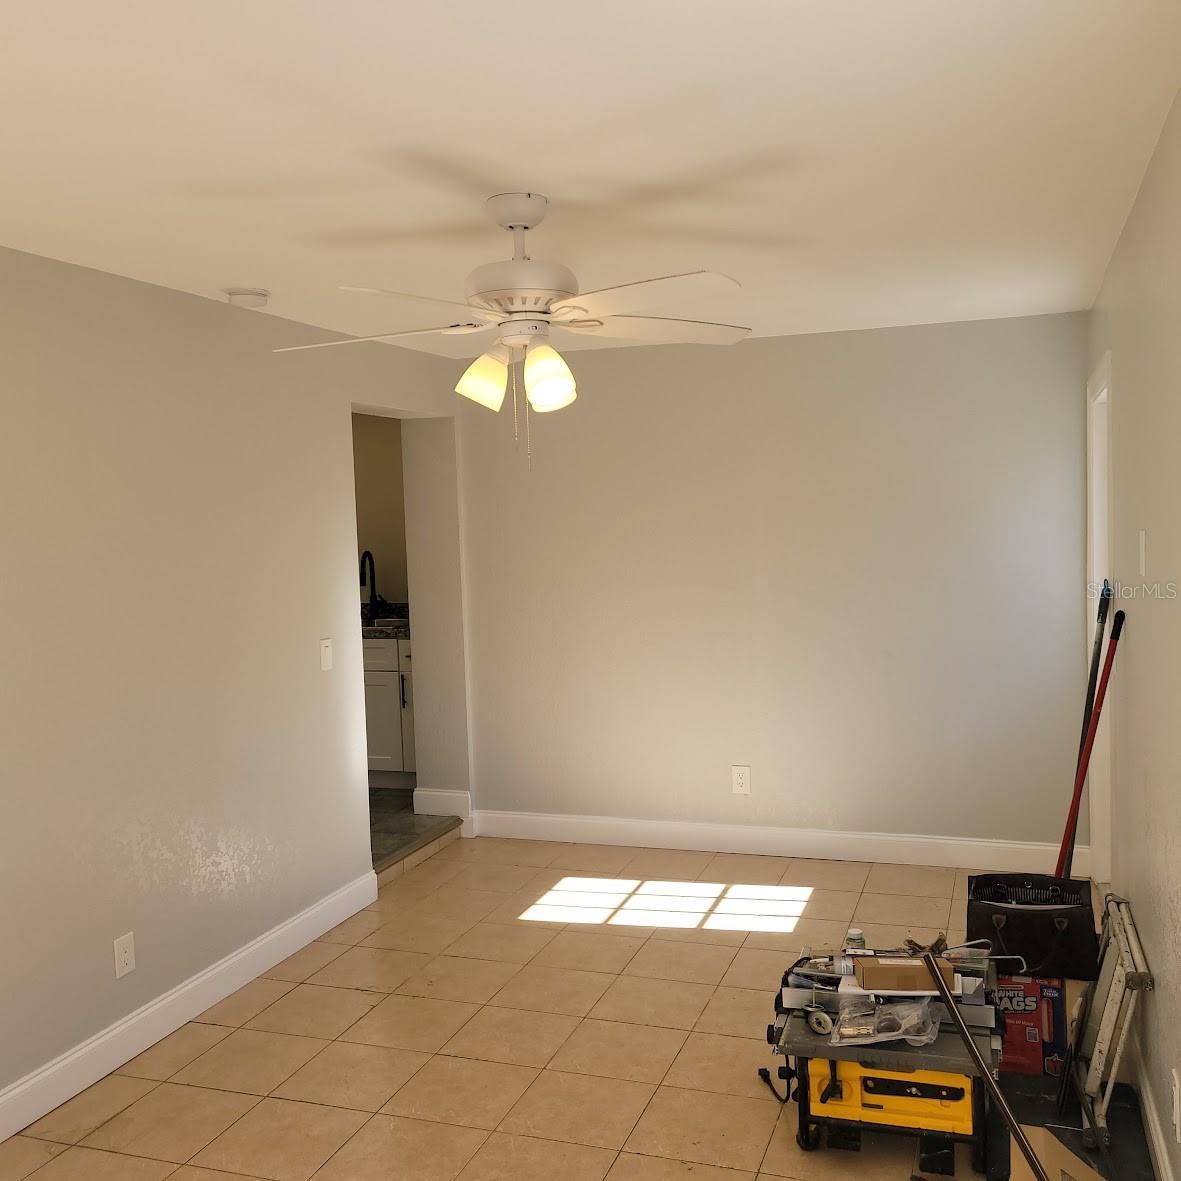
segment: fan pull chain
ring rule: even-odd
[[[517,371],[517,367],[515,359],[511,359],[509,367],[510,373],[512,392],[513,412],[514,444],[517,445],[519,441],[518,400]]]
[[[530,405],[527,397],[525,403],[525,425],[527,460],[527,467],[530,472],[532,469],[532,459],[531,432],[530,428],[531,418]]]

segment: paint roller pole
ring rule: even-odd
[[[1125,619],[1125,613],[1121,610],[1115,613],[1106,659],[1100,679],[1083,749],[1078,765],[1071,803],[1055,873],[1056,878],[1069,877],[1072,868],[1073,854],[1073,839],[1077,826],[1082,794],[1115,655]]]
[[[991,1097],[992,1101],[1001,1113],[1012,1137],[1020,1149],[1037,1181],[1051,1181],[1050,1177],[1042,1166],[1018,1121],[1008,1104],[997,1082],[975,1043],[960,1013],[953,996],[939,969],[934,955],[928,950],[922,958],[947,1012]]]
[[[1091,717],[1093,711],[1102,654],[1106,623],[1113,592],[1109,582],[1105,578],[1100,594],[1095,635],[1092,653],[1081,728],[1076,773],[1079,765],[1082,761]],[[1067,862],[1072,866],[1076,835],[1076,831],[1072,831],[1070,838]]]

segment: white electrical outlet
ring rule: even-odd
[[[1172,1069],[1171,1075],[1172,1118],[1175,1140],[1181,1144],[1181,1077],[1176,1069]]]
[[[319,641],[320,651],[320,667],[321,671],[330,671],[333,667],[333,643],[331,638],[324,638]]]
[[[732,793],[742,795],[750,795],[750,767],[733,765],[731,769],[732,783]]]
[[[114,940],[114,953],[115,975],[116,979],[121,978],[134,971],[136,966],[135,957],[134,932],[129,932]]]

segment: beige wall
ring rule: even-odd
[[[1181,103],[1175,105],[1109,268],[1093,317],[1090,346],[1094,365],[1110,350],[1112,443],[1113,575],[1123,585],[1181,582],[1181,493],[1178,489],[1176,449],[1181,436]],[[1181,600],[1145,598],[1123,602],[1128,617],[1114,681],[1113,888],[1129,897],[1156,981],[1156,993],[1147,996],[1141,1037],[1145,1074],[1168,1143],[1173,1171],[1181,1176],[1181,1147],[1172,1142],[1170,1069],[1181,1069],[1181,942],[1181,732]],[[1139,531],[1146,531],[1146,575],[1139,576]]]
[[[32,256],[0,250],[0,652],[0,893],[5,951],[0,979],[0,1089],[370,869],[350,412],[350,402],[427,414],[450,412],[447,362],[379,345],[273,357],[270,348],[324,335],[289,322]],[[139,967],[121,982],[112,975],[112,938],[135,931]],[[335,669],[319,671],[318,642],[335,639]]]
[[[401,421],[395,418],[354,413],[352,420],[358,551],[371,550],[376,566],[378,592],[389,602],[405,602],[408,596],[407,584],[406,529],[403,484]],[[368,601],[369,590],[359,587],[362,601]]]
[[[570,411],[534,419],[532,472],[506,418],[464,406],[461,422],[477,806],[487,809],[1048,841],[1058,837],[1075,761],[1083,666],[1084,317],[1075,315],[750,341],[729,350],[683,347],[581,352],[572,357],[581,395]],[[731,794],[729,765],[752,765],[752,795]]]

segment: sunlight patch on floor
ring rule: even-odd
[[[564,877],[519,916],[522,920],[593,925],[632,926],[790,933],[805,910],[812,891],[810,887],[712,883],[708,882]]]

